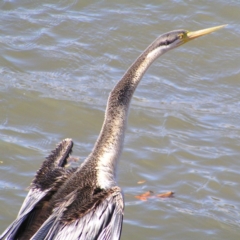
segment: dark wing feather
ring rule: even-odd
[[[14,239],[16,234],[23,223],[30,216],[32,211],[37,204],[49,194],[63,181],[62,176],[65,176],[65,178],[72,173],[71,172],[63,168],[67,162],[67,158],[71,152],[73,145],[72,139],[65,139],[58,145],[46,159],[43,163],[41,167],[37,172],[35,177],[32,182],[29,192],[24,201],[16,219],[3,233],[0,237],[1,240],[5,238],[9,240]]]
[[[9,240],[14,239],[16,234],[18,230],[21,225],[38,202],[46,195],[48,191],[47,190],[43,191],[39,191],[39,189],[30,189],[30,190],[27,196],[24,201],[22,206],[17,217],[13,223],[6,229],[0,237],[0,239],[4,239],[5,238]]]
[[[99,204],[89,211],[83,216],[71,222],[64,222],[61,220],[65,210],[75,199],[76,193],[75,191],[68,195],[68,201],[62,201],[64,202],[54,209],[53,213],[37,232],[30,240],[64,240],[68,239],[81,240],[115,240],[120,239],[122,226],[123,214],[124,207],[123,196],[119,187],[115,187],[110,189],[111,193],[99,203]]]

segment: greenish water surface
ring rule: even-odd
[[[240,203],[240,165],[239,161],[240,151],[240,60],[239,23],[240,1],[130,1],[79,1],[75,0],[47,1],[5,0],[0,3],[0,141],[0,233],[14,220],[27,193],[27,189],[36,171],[44,159],[60,140],[71,137],[75,144],[73,155],[80,157],[80,163],[89,154],[98,135],[102,124],[108,94],[130,65],[147,46],[159,35],[170,30],[179,29],[195,30],[225,24],[230,24],[225,29],[194,41],[170,52],[158,59],[145,75],[134,96],[131,107],[126,135],[124,151],[119,162],[118,173],[118,183],[125,193],[125,210],[122,239],[226,239],[233,240],[240,239]],[[151,199],[142,202],[134,197],[149,190],[159,193],[167,191],[175,191],[175,198]],[[137,182],[145,181],[142,185]]]

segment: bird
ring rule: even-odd
[[[79,240],[113,240],[120,239],[121,235],[124,210],[124,197],[121,188],[117,186],[116,176],[118,160],[122,151],[130,103],[133,95],[145,72],[154,61],[163,54],[188,42],[194,39],[205,35],[225,27],[227,25],[223,25],[195,31],[175,30],[161,35],[147,47],[145,51],[136,59],[110,93],[107,103],[104,120],[100,133],[94,146],[92,151],[79,167],[71,168],[67,168],[66,166],[71,155],[73,147],[73,141],[69,138],[63,139],[43,162],[40,168],[37,172],[29,188],[29,191],[24,201],[16,218],[3,233],[0,238],[10,240],[16,239],[20,240],[24,239],[39,240],[66,240],[64,239]]]

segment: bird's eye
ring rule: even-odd
[[[185,34],[181,33],[178,35],[179,39],[183,39],[184,35]]]
[[[178,35],[179,39],[184,39],[182,38],[187,37],[187,33],[190,31],[185,31],[187,32],[183,32]]]

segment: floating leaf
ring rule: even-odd
[[[171,191],[155,195],[152,195],[155,193],[152,191],[148,191],[140,195],[135,196],[135,198],[136,198],[142,201],[146,201],[150,198],[166,198],[173,197],[174,192]]]
[[[67,160],[69,162],[77,162],[81,159],[79,157],[69,156]]]
[[[141,184],[142,184],[146,182],[146,180],[141,180],[136,183]]]
[[[135,196],[135,198],[139,199],[140,200],[145,201],[150,197],[152,197],[153,192],[152,191],[148,191],[140,195]]]
[[[174,193],[175,192],[170,191],[169,192],[161,193],[163,194],[158,194],[157,197],[164,198],[172,197]]]

